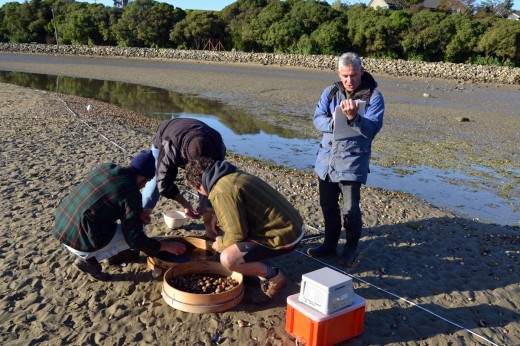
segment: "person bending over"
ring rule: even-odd
[[[147,183],[143,191],[143,200],[142,205],[144,209],[143,220],[145,224],[150,222],[150,214],[161,196],[174,200],[182,205],[186,215],[193,219],[203,215],[207,238],[211,234],[210,223],[212,214],[211,205],[207,205],[205,197],[199,198],[199,206],[195,209],[183,195],[175,182],[180,168],[184,168],[188,162],[199,157],[209,157],[219,160],[223,160],[226,153],[226,148],[219,132],[199,120],[187,118],[177,118],[161,122],[154,136],[151,149],[156,162],[157,171],[155,177]]]
[[[228,161],[216,161],[210,158],[200,158],[187,163],[185,181],[186,185],[195,189],[201,194],[208,197],[213,206],[219,229],[214,229],[215,235],[218,230],[223,232],[223,236],[217,236],[212,246],[214,250],[220,253],[220,262],[224,267],[247,276],[259,276],[261,284],[261,288],[265,295],[271,298],[277,295],[286,283],[286,277],[281,269],[268,265],[264,261],[278,256],[285,255],[295,250],[303,236],[304,226],[303,220],[298,211],[274,188],[258,177],[238,169]]]

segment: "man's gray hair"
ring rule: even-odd
[[[344,67],[362,67],[362,63],[361,59],[358,54],[352,52],[348,52],[343,54],[338,58],[338,69],[340,69]]]

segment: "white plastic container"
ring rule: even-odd
[[[329,314],[353,304],[355,294],[352,285],[352,279],[348,276],[330,268],[325,267],[320,269],[303,275],[300,290],[299,301],[323,314]]]
[[[186,220],[186,216],[184,212],[179,211],[175,210],[169,210],[165,212],[164,211],[163,216],[164,220],[168,228],[173,229],[183,226]]]

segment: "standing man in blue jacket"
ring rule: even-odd
[[[339,57],[337,71],[340,81],[324,90],[317,104],[313,120],[315,126],[323,135],[318,151],[315,167],[319,180],[319,197],[325,223],[325,240],[319,247],[307,249],[308,255],[315,257],[322,257],[336,254],[336,248],[340,237],[342,222],[346,232],[346,241],[339,263],[350,266],[355,258],[355,254],[362,231],[362,216],[360,208],[360,195],[361,185],[366,183],[369,167],[372,141],[383,126],[384,108],[384,100],[382,94],[376,89],[377,83],[371,75],[364,71],[360,57],[356,53],[348,52]],[[338,105],[340,109],[338,121],[345,117],[349,135],[339,138],[334,135],[334,113]],[[343,198],[343,207],[340,211],[339,201],[340,193]],[[360,108],[361,101],[366,101],[364,113]]]

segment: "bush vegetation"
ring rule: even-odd
[[[114,1],[118,6],[111,7],[68,0],[32,0],[24,3],[10,2],[0,7],[0,42],[88,45],[188,49],[211,49],[216,47],[247,52],[258,52],[337,55],[346,51],[355,51],[365,57],[462,63],[520,66],[520,21],[503,19],[504,7],[492,6],[473,8],[470,4],[461,9],[450,6],[450,0],[442,0],[440,10],[434,11],[422,8],[412,0],[406,1],[400,10],[371,9],[362,4],[350,6],[337,1],[333,6],[324,1],[294,0],[239,0],[219,11],[184,10],[155,0]]]

